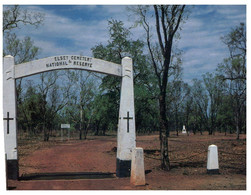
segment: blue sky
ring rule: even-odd
[[[119,5],[107,5],[103,6],[99,5],[79,5],[75,6],[67,5],[28,5],[23,7],[33,11],[41,12],[45,14],[45,19],[44,24],[37,29],[30,27],[19,29],[16,32],[20,38],[29,36],[33,39],[36,46],[39,46],[42,50],[38,58],[40,58],[58,55],[71,54],[80,54],[86,56],[92,56],[91,48],[100,43],[106,44],[109,37],[107,26],[107,20],[112,19],[122,20],[127,28],[133,25],[133,20],[128,18],[127,6]],[[183,50],[183,80],[188,83],[194,78],[200,78],[203,73],[214,71],[218,63],[220,63],[228,56],[228,51],[225,45],[221,42],[220,37],[227,34],[233,28],[241,22],[246,23],[246,5],[195,5],[187,7],[191,10],[188,20],[182,25],[181,38],[178,43],[178,47]],[[144,35],[144,30],[139,27],[132,30],[133,35],[133,39],[143,39]]]

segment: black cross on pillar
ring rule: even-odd
[[[9,118],[9,112],[7,112],[7,118],[3,118],[3,120],[7,120],[7,134],[9,134],[9,122],[10,120],[14,120],[14,118]]]
[[[129,134],[129,120],[132,119],[133,119],[133,117],[129,117],[129,112],[127,112],[127,117],[123,117],[123,119],[127,119],[127,131]]]

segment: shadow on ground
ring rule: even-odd
[[[111,173],[95,172],[73,172],[74,173],[66,172],[61,172],[59,173],[35,173],[22,175],[19,179],[20,181],[35,180],[59,180],[78,179],[99,179],[112,178],[116,178],[115,173]]]

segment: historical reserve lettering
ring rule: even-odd
[[[79,66],[92,68],[92,58],[88,57],[80,56],[58,56],[54,57],[54,62],[48,63],[46,65],[47,68],[59,66],[66,66],[68,65]]]

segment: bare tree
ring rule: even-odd
[[[44,18],[44,14],[43,14],[39,12],[33,12],[26,10],[28,9],[23,9],[18,5],[13,5],[11,6],[4,6],[3,15],[3,33],[5,33],[9,32],[13,29],[18,28],[20,28],[21,25],[32,25],[36,27],[37,27],[43,22]]]
[[[68,103],[68,98],[71,86],[69,83],[63,87],[59,87],[58,83],[57,85],[57,80],[58,82],[60,76],[62,76],[59,71],[54,71],[50,72],[42,73],[40,75],[40,83],[37,87],[39,92],[42,96],[43,103],[42,104],[42,127],[44,134],[44,141],[48,141],[49,139],[50,133],[52,130],[52,124],[53,120],[58,112],[64,108]]]
[[[140,19],[136,22],[142,25],[146,33],[146,39],[147,45],[150,55],[151,61],[158,84],[159,94],[158,101],[159,99],[160,125],[160,139],[161,161],[161,168],[165,170],[170,170],[170,164],[168,150],[168,140],[169,132],[167,114],[167,106],[166,102],[167,90],[167,86],[169,75],[170,69],[172,68],[171,64],[173,41],[181,23],[184,19],[184,15],[185,5],[153,5],[153,14],[155,18],[155,29],[158,43],[154,44],[154,37],[151,33],[151,26],[148,20],[149,13],[151,14],[150,6],[137,6],[137,8],[132,7],[131,9]],[[159,58],[155,55],[157,49],[160,53]]]

